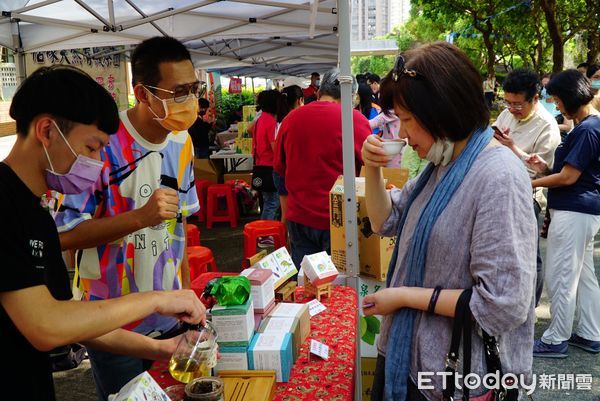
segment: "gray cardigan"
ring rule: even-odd
[[[531,376],[534,321],[534,294],[537,227],[532,206],[530,178],[522,162],[506,147],[489,145],[478,157],[462,183],[434,226],[428,245],[424,281],[424,288],[433,288],[438,285],[448,289],[474,288],[470,305],[476,323],[472,343],[472,371],[482,377],[487,373],[479,326],[498,339],[504,373],[524,374],[528,382]],[[444,372],[445,358],[449,348],[453,319],[437,315],[429,315],[423,312],[417,315],[413,337],[410,377],[417,384],[418,372]],[[422,192],[415,200],[408,215],[400,242],[396,268],[392,281],[392,287],[402,286],[405,275],[405,260],[409,242],[422,209],[431,196],[434,189],[450,166],[436,167]],[[401,214],[416,183],[416,179],[407,183],[404,188],[391,190],[392,210],[379,233],[384,236],[395,236]],[[384,316],[378,348],[380,354],[384,356],[393,315]],[[432,376],[434,390],[421,390],[429,400],[440,400],[442,388],[442,376]],[[472,390],[471,395],[478,395],[484,391]],[[457,372],[462,373],[462,360]]]

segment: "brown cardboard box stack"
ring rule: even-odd
[[[365,276],[381,281],[386,280],[388,266],[392,255],[395,243],[395,238],[381,237],[373,233],[367,213],[365,197],[365,182],[363,177],[357,177],[356,182],[356,187],[359,251],[360,273]],[[345,271],[346,260],[345,239],[345,218],[343,177],[339,177],[330,192],[330,220],[331,242],[331,257],[338,270]],[[409,178],[407,169],[383,168],[386,183],[401,188]]]

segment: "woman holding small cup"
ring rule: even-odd
[[[380,138],[370,135],[363,145],[362,154],[366,169],[366,205],[373,230],[384,236],[396,236],[396,246],[388,274],[388,287],[364,298],[364,314],[384,316],[378,347],[379,352],[371,400],[440,400],[443,389],[442,375],[429,376],[428,388],[418,385],[422,372],[444,372],[457,303],[465,289],[470,289],[469,314],[473,318],[471,372],[483,378],[487,372],[480,329],[497,338],[501,362],[506,372],[530,377],[532,365],[531,347],[533,343],[536,224],[531,203],[531,183],[522,162],[510,151],[494,140],[478,72],[463,52],[451,44],[440,42],[413,49],[400,56],[381,88],[382,108],[394,109],[401,122],[400,135],[420,156],[430,161],[426,169],[402,188],[386,191],[381,169],[393,156],[388,155]],[[483,385],[470,391],[472,397],[488,393],[488,389]],[[510,390],[506,400],[515,400],[516,392]]]

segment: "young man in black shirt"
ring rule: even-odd
[[[99,153],[119,124],[116,105],[110,95],[90,77],[81,71],[71,67],[58,66],[40,68],[25,80],[13,98],[10,114],[16,121],[18,138],[10,154],[0,165],[0,209],[4,211],[4,229],[0,231],[0,252],[2,256],[0,288],[0,339],[4,352],[0,372],[0,386],[4,399],[55,400],[48,351],[58,346],[78,342],[103,350],[149,359],[168,359],[175,350],[177,339],[156,340],[119,328],[155,312],[176,316],[186,322],[195,324],[205,319],[205,310],[192,291],[143,292],[105,301],[87,302],[72,301],[68,275],[63,260],[56,226],[48,210],[41,206],[49,189],[73,194],[85,190],[97,180],[100,174]]]
[[[192,126],[188,128],[188,132],[192,139],[194,148],[195,157],[199,159],[208,159],[209,155],[209,149],[210,145],[209,136],[212,126],[213,125],[203,120],[210,106],[210,104],[208,100],[204,98],[199,98],[198,101],[199,108],[198,109],[198,115],[196,120]]]

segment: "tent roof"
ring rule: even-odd
[[[290,68],[295,66],[321,64],[336,65],[338,56],[337,35],[338,20],[336,0],[165,0],[4,0],[1,5],[0,30],[0,45],[24,52],[124,45],[126,50],[143,40],[158,35],[166,35],[178,38],[191,50],[196,67],[203,68],[253,67],[255,72],[273,72],[286,70],[300,74],[312,69]]]

